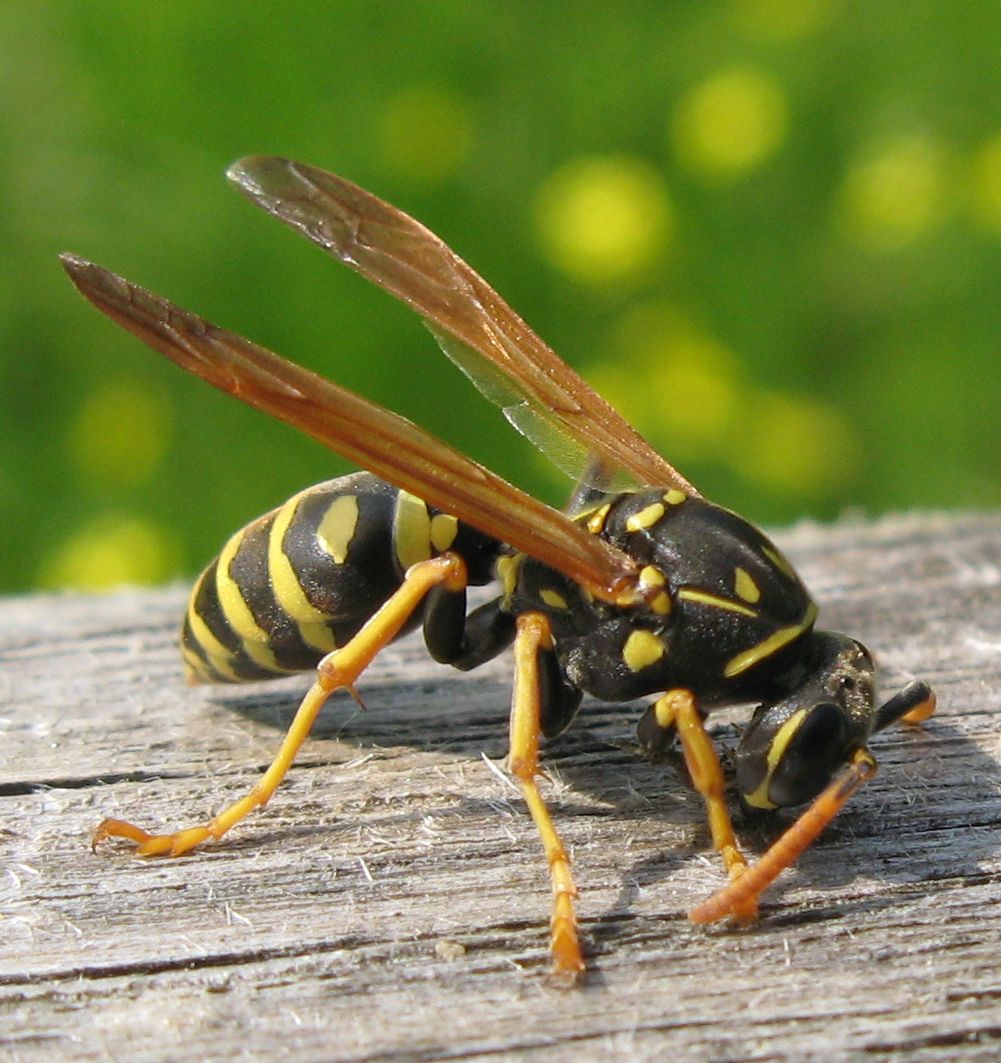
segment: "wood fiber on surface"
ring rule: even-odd
[[[572,729],[548,745],[544,790],[574,860],[591,973],[584,988],[562,992],[547,986],[548,879],[534,828],[516,792],[485,758],[500,763],[505,753],[510,667],[506,657],[466,676],[428,661],[418,635],[388,649],[361,682],[367,712],[338,695],[273,801],[220,842],[181,859],[140,860],[115,843],[90,853],[88,833],[107,814],[159,830],[194,825],[249,789],[273,754],[307,680],[238,687],[184,687],[175,636],[184,590],[7,599],[0,610],[0,1059],[423,1060],[427,1059],[640,1060],[995,1060],[1001,1055],[1001,517],[927,515],[824,527],[802,525],[777,536],[821,604],[821,625],[851,632],[878,653],[887,692],[917,674],[937,688],[940,711],[923,729],[893,728],[872,743],[882,769],[814,848],[767,893],[760,924],[745,930],[692,927],[684,912],[724,882],[696,798],[676,761],[651,766],[634,749],[638,707],[586,702]],[[737,820],[751,854],[762,851],[778,825]],[[733,745],[738,712],[712,717],[722,748]]]

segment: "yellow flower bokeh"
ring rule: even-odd
[[[919,134],[897,134],[876,146],[851,166],[846,175],[841,195],[840,212],[845,232],[858,244],[871,250],[890,251],[898,249],[938,228],[946,218],[950,209],[950,167],[945,147],[929,135]]]
[[[86,476],[104,484],[131,486],[144,482],[152,476],[161,462],[170,433],[171,411],[168,401],[139,382],[111,379],[102,382],[84,398],[69,427],[67,442],[70,460]]]
[[[670,118],[670,138],[677,156],[695,174],[711,181],[734,179],[752,171],[773,155],[785,137],[789,121],[789,107],[784,93],[775,81],[760,71],[750,68],[731,68],[717,73],[697,85],[678,102]]]
[[[179,573],[179,551],[172,535],[165,529],[147,519],[127,514],[105,513],[92,518],[64,538],[55,552],[43,562],[38,581],[41,586],[58,589],[105,590],[124,585],[139,585],[163,583]]]
[[[553,264],[580,281],[598,286],[611,282],[622,282],[648,267],[669,248],[674,228],[674,210],[662,178],[652,166],[637,158],[626,156],[588,157],[571,162],[552,175],[539,190],[537,201],[537,226],[542,249]]]

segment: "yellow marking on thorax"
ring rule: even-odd
[[[635,532],[649,528],[656,524],[665,515],[665,506],[659,502],[650,505],[638,512],[629,516],[626,522],[626,531]]]
[[[781,572],[794,581],[798,581],[798,576],[788,559],[777,549],[766,546],[762,546],[762,552]]]
[[[761,642],[738,654],[729,661],[724,669],[724,674],[728,679],[742,673],[789,644],[811,627],[817,617],[817,606],[811,601],[801,621],[797,623],[777,630]]]
[[[343,564],[347,558],[351,541],[356,529],[359,513],[359,504],[357,495],[342,495],[331,502],[317,527],[316,538],[319,545],[337,564]]]
[[[664,730],[674,730],[677,725],[677,708],[673,698],[669,697],[662,697],[657,699],[653,706],[654,718],[658,726]]]
[[[686,600],[710,606],[753,618],[759,616],[756,611],[741,603],[692,587],[683,587],[677,591],[677,597]]]
[[[744,795],[744,801],[753,807],[764,809],[773,809],[777,807],[767,796],[770,783],[775,770],[784,755],[789,744],[799,727],[808,710],[804,708],[797,711],[782,724],[770,743],[766,757],[767,771],[761,783],[751,795]]]
[[[497,576],[501,580],[503,591],[503,596],[506,602],[514,593],[517,586],[518,570],[523,559],[524,554],[516,554],[510,556],[506,555],[499,557],[496,563]]]
[[[666,579],[663,573],[653,565],[647,565],[639,573],[640,586],[653,588],[666,586]],[[672,605],[670,597],[666,590],[654,596],[650,602],[650,608],[655,612],[663,616],[670,613]]]
[[[754,604],[760,600],[761,594],[760,589],[750,574],[742,567],[735,568],[735,591],[738,596],[747,602]]]
[[[269,645],[269,637],[256,621],[238,585],[230,573],[230,566],[244,538],[246,529],[232,536],[223,549],[217,562],[215,588],[220,607],[229,626],[240,639],[247,656],[262,668],[277,673],[293,671],[279,666]]]
[[[647,565],[640,571],[639,578],[641,583],[650,586],[658,586],[662,587],[666,584],[666,580],[663,574],[659,569],[652,565]]]
[[[544,603],[552,608],[563,610],[567,610],[569,607],[567,601],[561,594],[554,590],[546,588],[539,591],[539,597]]]
[[[661,592],[653,598],[650,604],[651,609],[659,615],[664,616],[668,615],[671,611],[672,605],[670,597],[666,592]]]
[[[671,505],[679,505],[687,500],[687,494],[680,489],[672,488],[663,495],[663,501]]]
[[[610,510],[610,503],[605,503],[592,513],[587,520],[585,525],[588,531],[595,535],[600,534],[604,527],[606,519]]]
[[[393,539],[395,552],[399,563],[404,572],[418,562],[431,558],[431,519],[424,501],[406,491],[400,490],[397,496],[393,526]]]
[[[663,641],[650,631],[643,629],[638,629],[630,634],[623,647],[622,656],[625,663],[631,671],[636,672],[653,664],[664,656],[666,650]]]
[[[327,625],[329,617],[310,603],[283,548],[284,537],[294,517],[300,499],[308,493],[308,489],[286,502],[276,513],[269,536],[268,549],[268,569],[272,590],[278,604],[295,623],[304,642],[311,647],[325,653],[336,648],[334,637]]]
[[[449,514],[443,513],[438,513],[431,519],[430,530],[430,541],[436,551],[443,552],[451,547],[457,535],[459,526],[457,518]]]

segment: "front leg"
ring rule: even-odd
[[[853,794],[876,773],[876,762],[866,748],[862,748],[855,753],[847,766],[815,799],[787,830],[747,872],[724,888],[689,912],[689,918],[693,923],[708,924],[736,914],[752,903],[756,909],[758,897],[781,872],[792,865],[834,818]]]
[[[747,861],[738,847],[725,797],[725,781],[718,755],[707,733],[693,692],[683,689],[675,689],[665,693],[652,707],[653,720],[662,733],[674,731],[680,740],[687,768],[693,784],[704,800],[714,848],[721,854],[731,882],[737,881],[747,870]],[[750,895],[733,905],[729,913],[737,922],[745,923],[755,920],[757,913],[757,895]]]

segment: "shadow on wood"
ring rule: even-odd
[[[547,796],[573,854],[592,974],[581,992],[559,994],[546,988],[548,881],[533,827],[514,789],[483,760],[505,754],[509,669],[504,659],[466,676],[431,664],[414,638],[390,648],[364,680],[365,714],[344,698],[328,708],[293,771],[268,808],[239,825],[223,842],[177,860],[137,860],[115,844],[90,853],[88,831],[106,814],[160,829],[195,824],[246,790],[269,761],[304,684],[299,680],[246,688],[185,688],[174,643],[184,592],[126,592],[106,597],[47,596],[5,601],[0,622],[4,892],[0,926],[0,1047],[11,1059],[282,1055],[285,1059],[412,1060],[444,1058],[625,1059],[996,1059],[1001,1047],[999,940],[1001,635],[1001,517],[925,516],[821,528],[804,525],[778,536],[821,604],[823,624],[862,638],[884,663],[888,687],[913,673],[929,680],[939,693],[940,712],[922,729],[894,728],[872,743],[882,770],[812,850],[768,892],[760,924],[746,930],[690,927],[684,912],[720,885],[723,875],[709,848],[700,805],[676,763],[649,765],[635,753],[636,708],[587,703],[572,728],[546,749]],[[763,850],[782,822],[737,822],[751,853]],[[736,738],[736,713],[720,715],[714,727],[724,748]]]

